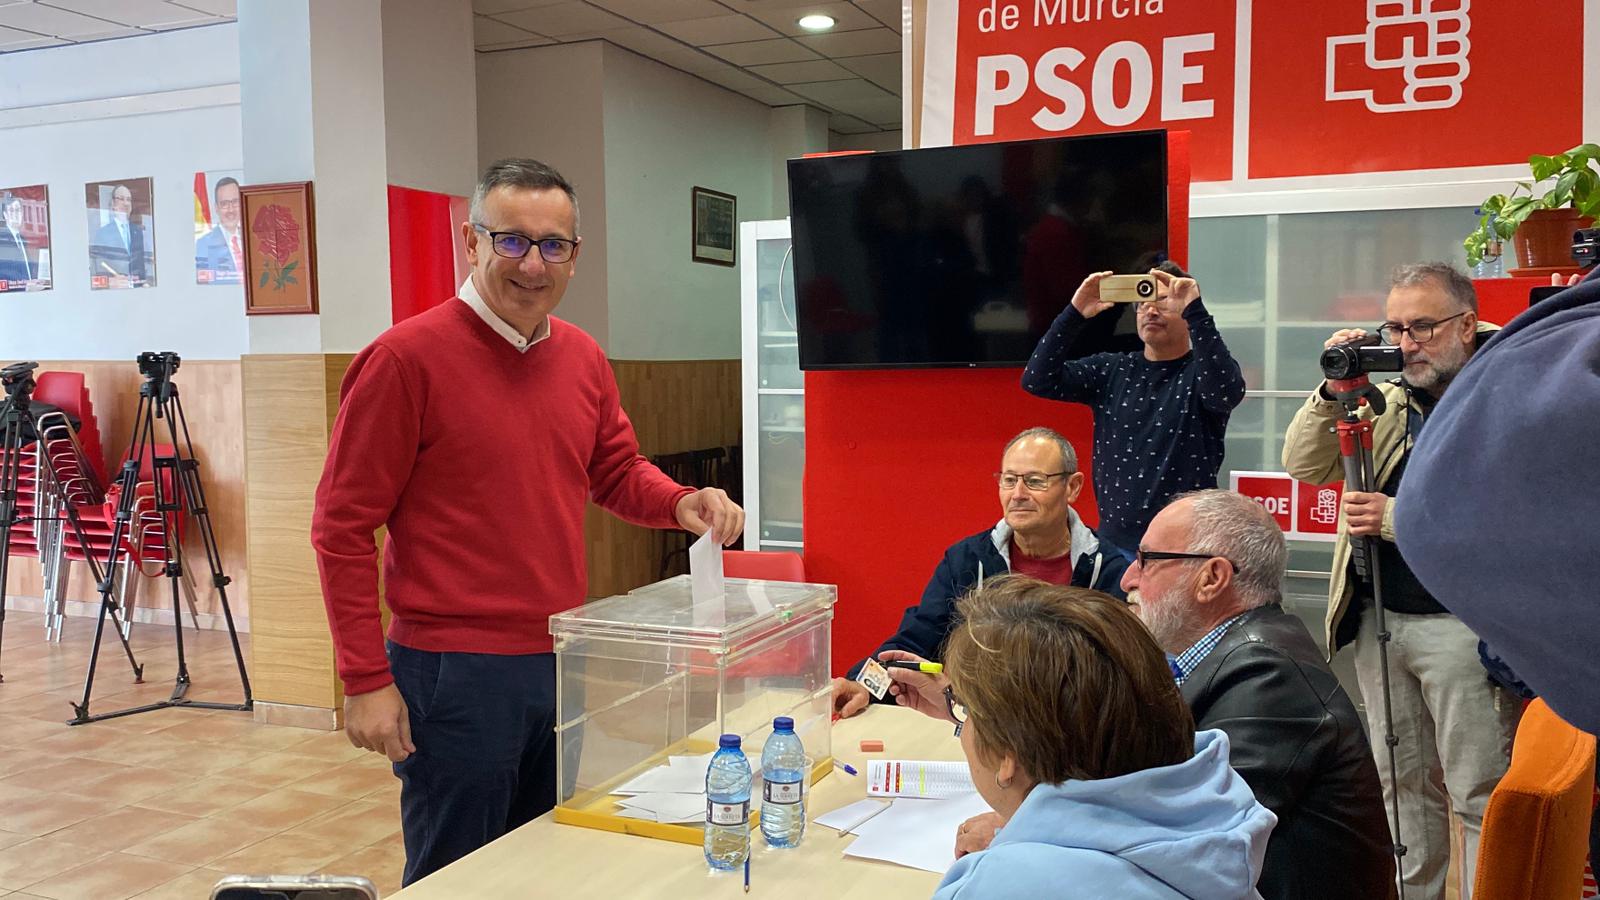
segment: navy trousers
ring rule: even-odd
[[[390,665],[397,687],[408,707],[415,753],[393,767],[402,784],[401,809],[406,859],[403,882],[407,886],[552,809],[556,802],[555,654],[505,655],[425,652],[388,642]]]

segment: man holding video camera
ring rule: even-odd
[[[1396,546],[1393,516],[1411,448],[1435,404],[1477,349],[1498,327],[1477,321],[1477,298],[1470,280],[1447,263],[1424,263],[1399,267],[1391,280],[1384,323],[1375,336],[1385,345],[1398,348],[1401,377],[1376,386],[1388,403],[1371,431],[1375,491],[1345,493],[1338,539],[1335,546],[1326,626],[1329,654],[1354,641],[1357,677],[1366,702],[1372,745],[1379,748],[1387,730],[1381,703],[1383,676],[1372,601],[1373,588],[1352,571],[1352,537],[1375,536],[1377,571],[1389,634],[1388,661],[1398,785],[1391,782],[1386,749],[1375,750],[1386,802],[1399,790],[1399,840],[1409,849],[1401,862],[1407,897],[1442,900],[1450,852],[1449,815],[1452,809],[1464,825],[1462,882],[1472,885],[1483,813],[1490,793],[1506,769],[1519,703],[1489,681],[1479,657],[1477,636],[1444,608],[1417,579]],[[1286,472],[1300,480],[1322,485],[1344,477],[1336,426],[1343,408],[1325,382],[1316,389],[1289,426],[1282,458]],[[1324,346],[1371,344],[1372,338],[1363,328],[1337,331]],[[1473,491],[1473,484],[1458,484],[1453,490]]]
[[[1176,494],[1215,487],[1224,452],[1224,435],[1231,412],[1244,399],[1244,378],[1201,299],[1198,283],[1175,264],[1166,261],[1149,273],[1156,286],[1155,299],[1137,302],[1137,328],[1143,351],[1071,357],[1073,345],[1090,319],[1117,305],[1102,298],[1101,285],[1111,272],[1089,274],[1033,352],[1022,377],[1023,389],[1042,398],[1087,404],[1095,411],[1092,480],[1100,515],[1099,530],[1102,546],[1113,546],[1129,561],[1152,518]]]

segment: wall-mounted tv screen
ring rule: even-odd
[[[1166,135],[1161,130],[798,159],[788,161],[796,315],[801,369],[1020,366],[1090,272],[1141,273],[1168,257]],[[1139,347],[1131,303],[1098,315],[1074,347],[1074,355]]]

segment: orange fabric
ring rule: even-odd
[[[1530,703],[1517,730],[1510,767],[1489,799],[1484,818],[1473,897],[1477,900],[1576,900],[1581,894],[1595,773],[1596,737],[1577,730],[1560,718],[1540,699]]]

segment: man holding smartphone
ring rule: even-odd
[[[1088,320],[1115,306],[1101,298],[1100,285],[1112,272],[1090,273],[1037,346],[1023,374],[1022,387],[1038,397],[1087,404],[1094,412],[1094,448],[1091,462],[1092,482],[1100,512],[1099,532],[1102,546],[1112,546],[1128,560],[1150,521],[1171,497],[1184,492],[1215,487],[1223,458],[1226,425],[1233,409],[1244,399],[1244,378],[1201,300],[1198,283],[1177,265],[1166,261],[1149,273],[1156,283],[1156,299],[1138,303],[1137,323],[1143,351],[1071,357],[1073,346]]]

